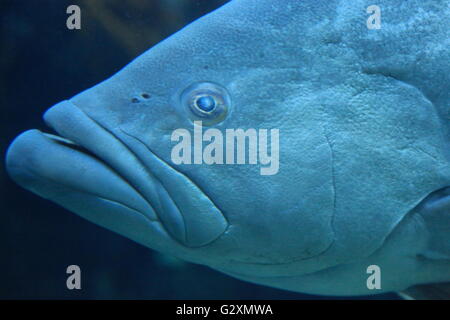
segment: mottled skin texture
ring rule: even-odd
[[[369,31],[366,26],[368,1],[235,0],[195,22],[149,50],[111,78],[48,111],[44,119],[61,135],[88,149],[101,160],[61,145],[37,131],[26,132],[14,142],[8,153],[7,164],[12,177],[26,188],[54,201],[88,219],[152,248],[197,263],[205,264],[245,280],[291,290],[319,294],[354,295],[400,290],[415,284],[450,281],[450,201],[446,187],[450,186],[449,85],[449,1],[377,1],[382,11],[382,29]],[[179,94],[196,81],[214,81],[227,89],[232,99],[232,113],[217,128],[278,128],[280,132],[280,171],[274,176],[261,176],[257,165],[172,165],[170,158],[172,130],[193,127],[179,102]],[[375,292],[366,288],[366,267],[372,264],[380,265],[382,272],[382,289]],[[132,99],[148,92],[152,97],[133,104]],[[174,203],[179,211],[167,208]]]

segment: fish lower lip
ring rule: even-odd
[[[70,195],[78,199],[87,199],[86,201],[110,202],[120,207],[124,210],[144,215],[151,220],[156,220],[156,216],[145,200],[140,197],[130,184],[114,171],[103,161],[87,149],[66,138],[42,132],[38,130],[29,130],[17,137],[8,150],[6,163],[9,174],[17,183],[39,195],[59,203],[66,202]]]

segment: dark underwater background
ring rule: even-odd
[[[155,252],[114,233],[90,223],[49,201],[43,199],[15,185],[7,175],[4,166],[4,155],[9,144],[20,132],[33,128],[48,131],[41,118],[47,108],[92,86],[112,75],[141,53],[194,20],[228,1],[221,0],[0,0],[0,79],[1,145],[2,163],[0,173],[0,299],[328,299],[333,297],[312,296],[255,285],[234,279],[206,267],[187,263]],[[66,8],[73,3],[81,7],[81,30],[67,30],[66,25]],[[81,290],[67,290],[66,285],[66,267],[73,264],[81,267]],[[356,297],[360,299],[399,299],[394,293],[368,297]]]

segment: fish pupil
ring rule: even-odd
[[[200,96],[195,100],[195,104],[197,108],[204,112],[210,112],[216,107],[216,103],[214,98],[210,96]]]

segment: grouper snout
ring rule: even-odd
[[[70,101],[64,101],[49,109],[44,116],[45,122],[57,132],[59,136],[34,130],[26,131],[16,138],[9,148],[6,161],[9,174],[18,184],[43,197],[49,199],[78,214],[94,222],[129,236],[133,229],[131,237],[138,242],[155,247],[161,242],[174,241],[186,247],[197,247],[204,246],[218,238],[227,228],[227,220],[208,197],[185,177],[155,155],[139,140],[121,130],[115,133],[98,123]],[[145,152],[144,159],[138,155]],[[168,233],[163,237],[160,233]]]

